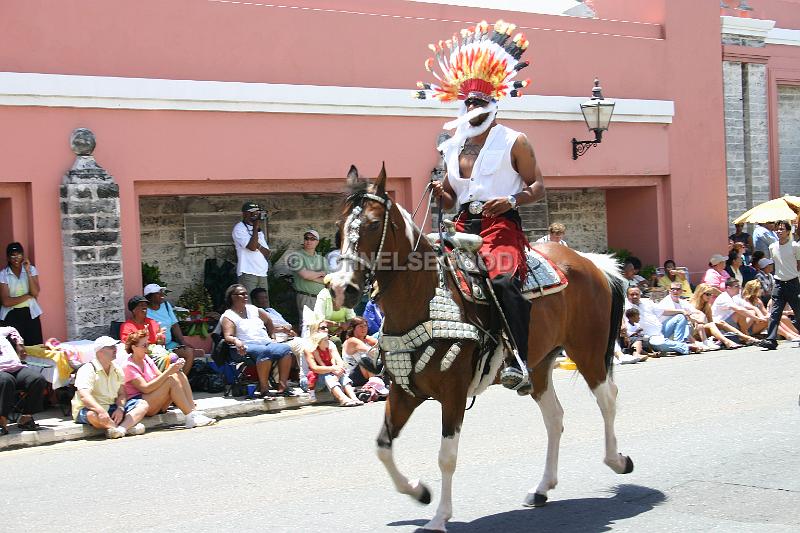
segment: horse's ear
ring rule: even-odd
[[[363,189],[367,185],[364,181],[360,179],[359,173],[355,165],[351,165],[347,175],[346,185],[348,190],[351,194]]]
[[[382,167],[378,177],[377,177],[375,185],[376,187],[376,191],[379,196],[385,196],[386,175],[385,162],[382,162]]]

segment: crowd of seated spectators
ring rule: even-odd
[[[774,230],[777,223],[758,224],[753,236],[743,231],[743,225],[737,225],[735,233],[730,235],[727,254],[713,254],[709,259],[707,268],[696,288],[691,285],[688,269],[676,266],[675,260],[668,259],[649,281],[639,274],[641,263],[636,257],[628,257],[623,264],[622,273],[627,282],[627,298],[617,354],[619,363],[630,363],[670,354],[684,355],[689,353],[720,349],[734,349],[744,345],[763,344],[758,339],[767,333],[772,305],[772,295],[775,288],[774,263],[770,253],[770,245],[778,241]],[[800,333],[793,323],[792,311],[787,306],[778,325],[778,335],[786,340],[800,341]]]

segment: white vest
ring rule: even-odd
[[[469,179],[461,179],[460,174],[459,157],[464,145],[458,146],[451,145],[444,155],[448,173],[448,180],[457,197],[457,206],[474,201],[487,201],[493,198],[504,197],[515,194],[523,190],[525,183],[513,167],[511,157],[511,149],[521,133],[504,126],[497,124],[491,130],[473,166],[472,175]]]

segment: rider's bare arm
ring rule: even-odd
[[[511,153],[512,165],[527,186],[520,192],[514,195],[516,199],[516,205],[519,206],[537,201],[545,196],[545,190],[542,175],[537,163],[533,149],[524,134],[520,134],[512,147]],[[507,196],[493,199],[485,203],[483,211],[486,216],[499,216],[513,208]]]
[[[545,194],[544,180],[540,169],[537,162],[533,148],[524,134],[520,134],[513,146],[511,151],[512,163],[513,166],[527,186],[519,193],[515,195],[517,200],[517,206],[532,203],[544,198]]]

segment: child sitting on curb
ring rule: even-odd
[[[335,346],[329,340],[326,324],[321,324],[311,336],[308,345],[305,350],[305,355],[309,370],[308,376],[309,386],[309,391],[315,391],[318,378],[322,381],[341,406],[348,407],[363,405],[357,398],[350,379],[347,375],[344,364]]]

